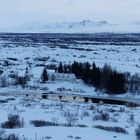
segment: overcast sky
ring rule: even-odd
[[[65,21],[76,21],[85,19],[96,20],[106,20],[110,22],[116,22],[114,23],[125,22],[131,22],[140,20],[140,0],[0,0],[0,27],[8,27],[22,24],[34,21],[49,22],[60,21],[58,22]]]

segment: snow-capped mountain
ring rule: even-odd
[[[103,20],[101,21],[83,20],[82,21],[72,22],[55,22],[51,23],[49,22],[32,22],[21,25],[20,26],[6,29],[0,29],[0,32],[8,32],[25,33],[94,33],[107,32],[124,33],[139,33],[140,31],[140,22],[138,21],[131,23],[123,23],[117,24],[119,23],[113,23],[113,24]]]
[[[34,22],[25,24],[20,26],[16,28],[14,28],[14,32],[50,32],[55,33],[53,32],[59,33],[57,32],[63,33],[61,32],[65,33],[69,33],[74,32],[74,33],[79,32],[93,32],[98,30],[102,30],[102,31],[107,28],[114,26],[117,26],[112,24],[111,24],[106,21],[98,21],[82,20],[84,21],[74,22],[60,22],[50,23],[46,23]]]

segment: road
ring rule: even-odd
[[[23,91],[17,90],[10,90],[12,91],[8,90],[10,91],[5,91],[1,92],[0,90],[0,94],[4,96],[16,96],[27,97],[38,98],[43,99],[41,98],[48,99],[64,101],[77,101],[84,102],[101,103],[112,104],[123,105],[127,105],[125,104],[132,106],[140,106],[140,99],[130,98],[126,98],[110,96],[111,97],[107,96],[94,96],[86,95],[70,94],[54,93],[50,92],[52,93],[48,92],[49,93],[40,90],[38,91],[32,91],[28,90]]]

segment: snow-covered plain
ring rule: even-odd
[[[60,61],[67,64],[71,63],[75,60],[81,62],[87,62],[87,61],[91,63],[95,62],[98,66],[102,67],[106,63],[110,65],[119,71],[129,72],[133,74],[140,72],[140,45],[139,34],[134,35],[128,34],[120,35],[122,34],[98,34],[93,36],[89,34],[81,35],[80,34],[76,35],[68,35],[54,34],[48,35],[42,34],[25,34],[17,35],[19,34],[8,35],[2,34],[0,37],[0,61],[1,67],[8,70],[13,68],[18,70],[23,69],[27,66],[30,66],[32,71],[35,73],[37,67],[45,65],[54,64],[58,65]],[[3,67],[3,66],[8,59],[9,65]],[[11,60],[8,58],[15,58],[18,60]]]
[[[140,46],[139,35],[125,35],[114,38],[114,34],[110,35],[109,39],[107,38],[108,34],[94,36],[90,35],[61,35],[57,34],[53,35],[35,34],[32,35],[28,34],[0,34],[0,70],[4,71],[3,75],[7,75],[11,72],[16,71],[20,76],[24,75],[26,67],[29,67],[30,74],[32,75],[31,80],[28,85],[37,89],[32,89],[17,87],[0,88],[0,93],[18,93],[41,93],[45,91],[49,91],[58,92],[58,89],[64,88],[64,94],[71,94],[94,95],[92,96],[103,94],[101,93],[97,93],[93,87],[90,87],[81,82],[79,83],[73,83],[60,81],[49,82],[45,84],[40,84],[40,77],[44,66],[51,65],[58,65],[60,61],[66,64],[72,63],[74,61],[96,63],[97,66],[102,67],[106,63],[111,65],[116,70],[126,72],[130,72],[131,74],[140,73]],[[0,100],[9,100],[6,103],[0,102],[0,111],[1,117],[0,122],[6,121],[8,113],[17,113],[24,118],[25,122],[24,128],[14,129],[6,129],[6,133],[13,133],[17,134],[24,139],[24,137],[31,139],[44,139],[61,140],[78,139],[89,140],[93,139],[104,140],[113,140],[115,139],[122,140],[126,139],[131,140],[136,140],[135,130],[139,122],[139,108],[131,108],[123,106],[103,105],[97,104],[71,103],[55,101],[34,99],[18,97],[16,96],[13,101],[6,99],[12,97],[12,94],[8,97],[0,96]],[[71,113],[77,114],[78,120],[75,124],[83,124],[88,126],[84,128],[78,127],[68,127],[56,126],[51,127],[49,126],[36,128],[30,124],[30,120],[41,120],[52,121],[56,120],[60,123],[67,123],[64,113],[68,111],[69,109]],[[122,134],[100,130],[93,128],[94,125],[113,126],[119,126],[127,130],[129,134]],[[103,110],[104,112],[109,113],[109,121],[94,120],[95,115],[99,115],[99,110]],[[134,120],[130,120],[133,113]],[[106,41],[102,40],[102,37],[108,40]],[[117,38],[123,38],[122,42]],[[130,96],[127,94],[122,96],[125,97]]]
[[[91,63],[95,62],[97,66],[102,67],[106,64],[108,64],[119,71],[126,72],[130,72],[131,74],[140,73],[140,47],[139,34],[134,35],[128,34],[121,35],[121,34],[98,34],[92,35],[88,34],[82,35],[78,34],[78,35],[53,34],[49,35],[41,34],[1,34],[0,39],[0,69],[4,71],[3,75],[8,74],[12,71],[16,71],[20,76],[24,75],[26,67],[29,67],[30,74],[32,74],[31,83],[30,81],[28,85],[43,88],[40,84],[40,77],[44,66],[51,65],[59,65],[60,61],[64,64],[69,64],[74,62],[75,60],[81,62],[87,62],[87,61]],[[72,89],[71,90],[72,93],[81,94],[95,95],[94,88],[86,85],[82,83],[70,83],[61,81],[63,82],[55,82],[49,83],[43,86],[47,86],[48,90],[56,92],[58,88]],[[2,88],[1,91],[5,91]]]
[[[28,98],[23,98],[11,96],[7,97],[2,97],[1,95],[1,100],[7,100],[7,103],[0,103],[0,111],[1,117],[0,121],[1,123],[7,120],[7,117],[9,113],[21,115],[19,116],[24,119],[25,125],[23,128],[11,129],[5,129],[7,134],[12,134],[10,133],[18,134],[20,138],[37,139],[45,139],[49,138],[53,140],[68,140],[73,139],[90,140],[95,138],[101,140],[105,139],[112,140],[116,139],[121,140],[127,139],[130,140],[136,140],[135,134],[135,130],[139,122],[139,112],[140,114],[139,108],[131,108],[123,106],[103,105],[98,104],[82,103],[72,103],[55,101],[47,100],[43,100]],[[72,126],[73,127],[53,126],[35,127],[29,122],[32,120],[43,120],[52,122],[63,123],[67,123],[65,113],[69,111],[77,116],[76,117],[75,125],[81,124],[87,126],[83,128]],[[92,127],[96,125],[111,126],[117,126],[125,128],[128,134],[124,134],[106,131],[100,130]],[[98,115],[101,110],[104,112],[109,114],[109,120],[107,121],[98,120],[94,120],[95,116]],[[133,114],[134,120],[130,119]]]

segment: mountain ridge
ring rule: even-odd
[[[25,24],[20,26],[16,28],[14,28],[14,31],[21,32],[28,32],[26,31],[31,32],[61,32],[65,33],[66,31],[66,33],[73,32],[88,32],[94,30],[98,28],[108,27],[113,26],[117,26],[112,24],[111,24],[106,21],[102,20],[103,21],[97,21],[85,20],[81,20],[83,21],[71,22],[60,22],[48,23],[34,22]]]
[[[108,21],[104,20],[97,21],[87,20],[80,20],[82,21],[62,22],[44,22],[36,21],[23,24],[16,27],[14,27],[6,29],[0,29],[1,32],[21,33],[108,33],[140,33],[140,22],[128,23],[119,24],[109,23]]]

